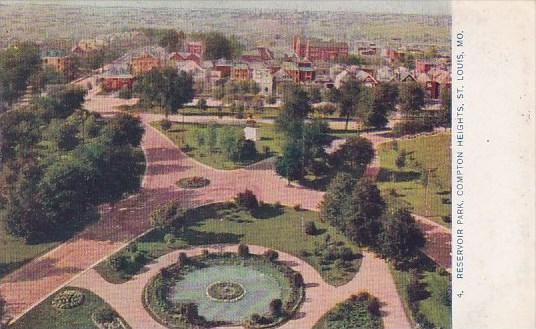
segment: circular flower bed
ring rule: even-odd
[[[198,176],[194,176],[192,177],[188,177],[180,179],[177,183],[177,187],[178,186],[182,188],[192,189],[197,188],[201,188],[209,185],[210,184],[210,180],[206,178]]]
[[[238,283],[228,281],[224,282],[219,281],[212,284],[208,286],[206,292],[207,296],[213,300],[217,301],[228,302],[235,302],[243,298],[246,292],[242,285]]]
[[[79,306],[83,304],[84,300],[84,296],[81,291],[75,290],[64,290],[56,295],[53,300],[52,303],[53,306],[58,309],[71,309]]]

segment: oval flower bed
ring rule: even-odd
[[[84,296],[81,291],[75,290],[64,290],[54,297],[52,304],[55,308],[65,310],[74,308],[83,304],[84,300]]]
[[[250,328],[261,328],[274,327],[283,323],[294,315],[302,303],[304,296],[304,285],[301,275],[285,265],[262,256],[251,254],[243,257],[233,253],[207,254],[190,258],[181,264],[177,263],[161,270],[160,274],[153,278],[145,288],[144,297],[145,306],[159,322],[170,328],[196,327],[207,328],[215,326],[238,325]],[[280,305],[274,310],[272,305]]]
[[[176,183],[179,187],[188,189],[201,188],[209,185],[210,184],[210,180],[206,178],[198,176],[192,176],[194,177],[189,177],[183,178],[178,181]]]

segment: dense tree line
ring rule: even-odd
[[[290,180],[299,180],[308,174],[319,176],[323,175],[330,171],[341,171],[350,173],[358,177],[362,176],[366,167],[374,156],[374,151],[371,143],[364,138],[356,137],[351,138],[330,156],[326,152],[326,147],[331,143],[331,138],[328,134],[329,128],[327,123],[318,119],[306,120],[312,109],[309,94],[299,86],[291,86],[285,90],[283,107],[276,121],[277,128],[282,134],[284,139],[282,156],[276,161],[276,171],[282,176]]]
[[[140,164],[140,155],[136,148],[140,143],[144,130],[139,119],[126,114],[121,114],[110,120],[104,120],[98,115],[81,110],[85,91],[72,87],[63,87],[35,100],[27,107],[4,113],[0,122],[0,128],[3,138],[1,148],[2,157],[0,170],[0,206],[4,208],[3,223],[11,234],[22,237],[29,241],[38,241],[64,237],[73,229],[82,226],[95,215],[94,207],[103,202],[113,202],[119,199],[126,193],[136,190],[139,186],[139,176],[142,171]]]
[[[11,105],[23,94],[30,79],[39,70],[41,63],[38,45],[31,43],[22,43],[0,51],[0,106],[4,103]]]
[[[415,260],[418,255],[418,251],[424,244],[424,238],[422,233],[418,228],[412,215],[405,209],[389,209],[376,186],[367,179],[357,179],[347,173],[339,173],[331,182],[321,204],[321,218],[340,230],[350,239],[356,243],[376,250],[385,257],[394,260],[397,265],[401,266]]]

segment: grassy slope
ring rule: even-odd
[[[84,302],[81,306],[68,310],[59,310],[51,305],[54,295],[48,298],[34,308],[13,324],[8,327],[8,329],[28,329],[32,328],[39,329],[99,329],[93,322],[91,318],[94,311],[104,306],[108,306],[100,297],[84,289],[72,288],[67,288],[83,291],[85,297]]]
[[[271,125],[260,125],[258,133],[261,139],[256,144],[257,150],[259,154],[257,158],[251,161],[243,163],[237,163],[227,159],[217,146],[211,155],[208,149],[208,146],[198,147],[197,142],[193,140],[191,132],[196,128],[200,128],[206,131],[206,124],[176,123],[167,131],[163,131],[157,122],[151,124],[164,133],[179,147],[189,156],[205,164],[218,169],[234,169],[243,167],[266,158],[263,148],[267,145],[270,149],[270,156],[279,154],[281,147],[279,140],[276,136],[275,128]],[[243,130],[243,126],[228,126],[233,129],[239,131]],[[218,125],[216,128],[218,132],[225,126]],[[189,147],[188,151],[183,148],[186,143]]]
[[[396,189],[398,196],[396,201],[410,205],[415,213],[429,217],[444,226],[448,226],[440,217],[450,215],[450,204],[444,202],[444,198],[450,200],[451,178],[450,170],[451,166],[450,159],[450,135],[446,134],[419,137],[412,139],[398,141],[398,152],[403,149],[408,153],[405,167],[398,169],[394,163],[398,153],[392,149],[392,143],[387,143],[379,146],[379,153],[381,169],[378,179],[378,187],[386,194],[392,189]],[[421,182],[421,168],[437,168],[430,179],[428,199],[428,207],[425,201],[425,188]],[[393,176],[397,177],[393,183]]]
[[[451,328],[451,307],[444,305],[441,299],[441,293],[448,285],[449,276],[443,276],[432,270],[424,270],[422,273],[422,277],[421,281],[425,284],[427,290],[430,295],[429,297],[419,302],[419,310],[424,314],[427,319],[438,327],[443,328]],[[410,274],[406,271],[395,270],[390,264],[391,272],[393,275],[398,292],[401,297],[405,311],[412,323],[415,323],[413,316],[408,304],[408,296],[406,288],[410,279]]]
[[[170,245],[163,243],[164,232],[153,231],[139,240],[137,248],[150,258],[156,258],[174,249],[181,248],[191,245],[201,245],[219,243],[242,243],[259,245],[293,254],[304,259],[320,272],[326,282],[335,285],[341,285],[352,279],[360,264],[360,259],[354,259],[349,270],[344,270],[337,268],[332,264],[321,266],[319,262],[319,257],[313,255],[316,244],[322,244],[327,234],[331,236],[331,242],[339,242],[352,248],[356,253],[360,250],[333,228],[319,221],[317,213],[309,211],[297,211],[287,208],[277,209],[267,206],[256,214],[257,219],[245,211],[234,209],[216,209],[222,208],[221,204],[217,206],[211,204],[193,211],[183,233],[179,234],[177,241]],[[107,279],[112,282],[124,282],[126,278],[122,278],[109,268],[105,262],[98,266],[98,271]],[[302,232],[301,223],[302,215],[305,221],[314,220],[321,234],[314,236],[307,236]],[[308,256],[300,256],[303,250],[307,251]]]

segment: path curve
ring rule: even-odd
[[[394,283],[386,263],[371,253],[365,252],[359,272],[350,282],[342,286],[334,287],[324,282],[319,273],[306,262],[287,253],[279,252],[279,260],[302,274],[306,285],[306,297],[305,301],[294,318],[278,328],[287,329],[301,329],[312,328],[321,317],[338,303],[342,302],[361,291],[367,291],[379,298],[381,305],[382,317],[385,329],[407,329],[411,328],[406,316]],[[214,246],[200,247],[174,251],[161,257],[147,266],[142,273],[135,276],[127,282],[120,284],[112,284],[106,281],[93,269],[88,271],[69,284],[73,286],[88,289],[97,294],[113,307],[134,329],[167,329],[156,321],[146,312],[142,302],[143,289],[152,277],[158,274],[160,269],[175,263],[180,252],[186,252],[188,256],[200,255],[204,249],[214,252],[220,251],[220,246]],[[261,246],[249,245],[250,251],[255,254],[260,254],[269,249]],[[236,252],[238,245],[225,245],[223,251]]]

